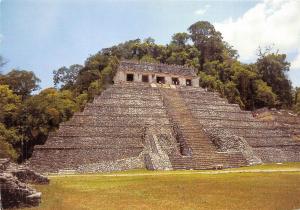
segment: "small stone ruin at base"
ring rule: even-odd
[[[71,120],[61,124],[58,130],[50,134],[45,144],[36,146],[32,157],[29,161],[30,167],[37,171],[45,173],[65,171],[83,172],[103,172],[144,168],[152,170],[201,169],[218,169],[244,166],[269,162],[300,161],[300,142],[292,137],[288,129],[284,129],[274,122],[267,122],[255,118],[252,112],[242,111],[238,105],[229,103],[214,92],[209,92],[199,86],[199,80],[194,69],[180,66],[122,61],[114,79],[114,84],[96,97],[92,103],[87,104],[83,112],[75,113]]]
[[[9,161],[9,159],[0,159],[0,193],[1,197],[0,201],[0,205],[3,209],[12,208],[31,207],[39,205],[41,200],[41,193],[32,188],[29,184],[48,184],[49,182],[48,178],[34,172],[26,167],[15,164]]]

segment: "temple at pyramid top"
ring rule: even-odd
[[[195,69],[182,66],[161,64],[141,63],[142,62],[122,60],[120,64],[119,68],[113,81],[117,83],[120,82],[135,82],[154,83],[174,85],[187,86],[199,87],[199,79],[196,73]]]

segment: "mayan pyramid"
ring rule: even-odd
[[[237,167],[266,162],[291,161],[300,161],[300,143],[291,137],[285,129],[279,129],[273,122],[265,122],[254,118],[251,112],[241,110],[238,105],[229,103],[214,92],[209,92],[199,86],[199,79],[196,75],[195,70],[180,66],[122,61],[114,79],[114,84],[94,99],[92,103],[87,104],[83,112],[75,113],[71,120],[61,124],[59,129],[49,135],[48,139],[44,145],[35,146],[33,155],[29,162],[30,166],[34,169],[41,172],[58,172],[62,170],[74,170],[80,172],[110,171],[143,168],[154,170],[191,169],[211,169]]]

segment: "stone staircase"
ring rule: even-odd
[[[179,144],[180,155],[176,154],[171,155],[170,158],[172,165],[174,169],[206,169],[219,168],[238,167],[243,165],[247,165],[247,163],[243,157],[242,154],[238,153],[231,154],[218,152],[216,147],[204,132],[203,128],[201,126],[193,116],[187,107],[179,91],[175,89],[171,89],[161,88],[161,92],[164,99],[165,104],[167,108],[170,121],[174,123],[175,128],[177,128],[177,140]]]

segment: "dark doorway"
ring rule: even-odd
[[[179,79],[177,78],[172,78],[172,84],[175,85],[179,85],[180,83],[179,84]]]
[[[149,76],[147,75],[142,75],[142,82],[148,83],[149,81]]]
[[[156,79],[157,83],[161,84],[165,84],[165,78],[163,77],[157,77]]]
[[[192,83],[190,79],[186,79],[186,86],[192,86]]]
[[[134,80],[134,75],[132,74],[127,74],[126,81],[131,82],[135,81]]]

